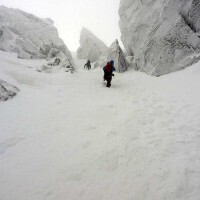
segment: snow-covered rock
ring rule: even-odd
[[[128,67],[131,68],[136,69],[134,70],[139,70],[137,67],[137,65],[134,59],[134,56],[126,56],[126,63],[128,63]]]
[[[9,99],[13,98],[18,93],[19,89],[16,87],[4,81],[0,80],[0,101],[7,101]]]
[[[119,44],[117,38],[111,45],[108,49],[108,50],[105,55],[101,56],[98,60],[94,65],[95,68],[99,67],[101,68],[105,66],[108,61],[112,60],[114,61],[114,65],[116,69],[117,72],[123,72],[127,70],[128,68],[128,63],[125,58],[124,53],[121,48]]]
[[[18,9],[7,8],[3,6],[0,6],[0,50],[11,52],[17,52],[19,58],[47,58],[52,48],[56,49],[64,54],[68,58],[73,62],[71,54],[62,40],[59,38],[57,30],[53,25],[53,21],[50,19],[41,19],[31,14],[22,11]]]
[[[48,57],[48,62],[45,64],[39,67],[37,70],[39,72],[51,73],[56,72],[62,71],[65,72],[69,72],[73,73],[75,71],[75,67],[73,62],[59,51],[55,49],[52,49],[49,54]]]
[[[141,1],[133,0],[121,0],[119,9],[120,21],[119,23],[122,35],[121,38],[129,56],[134,56],[135,61],[138,69],[152,75],[158,76],[184,68],[199,60],[200,48],[200,1],[196,0],[145,0]]]
[[[59,51],[58,49],[52,48],[49,53],[47,57],[47,60],[51,60],[51,59],[56,57],[61,58],[65,57],[66,56],[62,53],[64,52]]]
[[[80,36],[80,46],[77,51],[77,57],[80,59],[88,59],[92,62],[94,62],[98,60],[101,56],[105,54],[108,49],[108,48],[104,42],[103,42],[95,36],[92,32],[85,28],[82,28]]]
[[[115,40],[111,45],[109,48],[107,56],[107,60],[112,60],[114,61],[114,65],[116,69],[118,72],[122,72],[127,71],[128,67],[126,60],[124,56],[124,54],[118,42],[118,40]]]
[[[106,64],[108,62],[107,57],[106,55],[102,56],[94,63],[94,68],[103,68]]]

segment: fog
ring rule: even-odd
[[[41,0],[28,0],[0,0],[0,4],[8,7],[17,8],[24,11],[31,13],[39,17],[46,18],[51,18],[54,22],[54,24],[58,30],[60,36],[71,51],[76,51],[79,46],[80,31],[83,26],[87,28],[92,31],[92,32],[109,46],[116,38],[120,40],[120,33],[118,25],[119,18],[118,11],[120,0]]]

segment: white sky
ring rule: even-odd
[[[0,5],[4,5],[8,7],[17,8],[43,18],[51,18],[54,22],[55,27],[58,29],[59,35],[64,41],[70,50],[76,51],[79,46],[80,31],[83,26],[87,28],[93,32],[97,37],[103,41],[109,46],[116,38],[120,40],[120,33],[118,23],[119,19],[118,12],[120,0],[0,0]]]

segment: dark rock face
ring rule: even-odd
[[[134,56],[134,61],[136,64],[138,70],[142,71],[155,76],[163,75],[189,66],[200,59],[200,0],[153,0],[149,1],[125,0],[121,0],[119,12],[120,18],[120,27],[122,35],[122,40],[129,56]]]

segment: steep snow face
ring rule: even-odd
[[[88,59],[92,62],[94,62],[98,60],[100,56],[104,55],[108,49],[108,47],[99,39],[92,33],[87,29],[85,28],[83,28],[80,35],[80,46],[77,51],[77,57],[80,59]]]
[[[127,70],[128,66],[125,59],[124,54],[118,42],[118,40],[115,40],[109,48],[107,58],[107,60],[112,60],[114,61],[114,65],[117,71],[119,72],[123,72]]]
[[[133,56],[138,69],[152,75],[158,76],[184,68],[190,65],[200,59],[199,55],[200,51],[200,0],[152,0],[148,1],[126,0],[121,0],[119,9],[120,21],[119,23],[122,35],[121,38],[129,56]]]
[[[18,93],[19,89],[16,87],[4,81],[0,80],[0,101],[7,101],[9,99],[13,98]]]
[[[0,50],[6,51],[17,52],[19,58],[46,58],[53,47],[62,52],[72,61],[72,58],[70,53],[63,41],[59,38],[57,30],[53,25],[53,21],[50,19],[41,19],[31,14],[26,13],[17,9],[13,9],[7,8],[3,6],[0,6]]]

